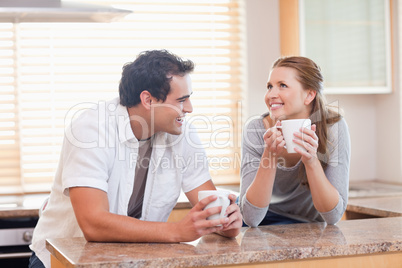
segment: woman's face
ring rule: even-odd
[[[267,91],[265,97],[265,102],[270,112],[270,115],[273,120],[295,119],[308,118],[311,110],[309,103],[310,104],[312,100],[310,95],[313,90],[304,90],[300,82],[296,79],[297,73],[295,69],[287,67],[276,67],[271,71],[267,85]],[[313,100],[315,95],[314,93]]]

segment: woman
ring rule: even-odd
[[[349,178],[350,152],[350,140],[347,124],[338,112],[329,108],[326,104],[323,94],[323,78],[319,67],[310,59],[303,57],[285,57],[279,59],[274,63],[269,77],[265,99],[269,112],[247,124],[243,135],[242,154],[240,205],[244,222],[248,225],[254,227],[260,225],[305,222],[325,221],[329,224],[336,224],[341,218],[347,206]],[[294,134],[294,141],[307,150],[296,149],[297,153],[287,154],[282,133],[276,126],[281,125],[280,120],[310,118],[312,122],[311,129],[304,128]]]

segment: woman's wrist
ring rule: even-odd
[[[321,164],[319,160],[315,155],[314,157],[313,157],[307,161],[304,162],[304,165],[306,169],[314,169],[318,167],[321,167]]]
[[[265,149],[260,161],[260,167],[264,168],[265,169],[276,169],[278,156],[277,155],[277,154]]]
[[[324,174],[325,177],[324,171],[318,158],[314,158],[316,159],[310,161],[306,164],[303,165],[305,165],[305,169],[307,174],[307,178],[310,183],[311,183],[310,179],[312,179],[308,177],[316,177],[318,173],[319,174]]]

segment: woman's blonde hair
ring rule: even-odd
[[[322,92],[323,90],[323,84],[324,80],[319,66],[309,58],[298,56],[290,56],[286,57],[282,57],[273,62],[272,69],[279,67],[287,67],[296,70],[297,74],[296,78],[301,84],[304,90],[313,90],[316,92],[316,96],[312,103],[312,109],[310,113],[310,118],[312,123],[316,124],[316,134],[319,140],[318,151],[318,157],[323,168],[327,167],[329,151],[328,150],[328,130],[329,126],[339,121],[342,117],[340,113],[331,107],[328,106],[325,97]],[[302,184],[308,185],[308,183],[305,171],[304,165],[301,165],[300,173],[302,180]]]

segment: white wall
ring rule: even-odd
[[[377,158],[377,175],[381,180],[402,183],[402,166],[401,162],[402,146],[401,115],[402,105],[400,82],[401,71],[399,67],[399,63],[402,62],[401,53],[400,54],[401,45],[399,41],[402,31],[402,15],[402,7],[399,3],[401,1],[392,1],[393,5],[393,44],[394,50],[392,54],[393,64],[393,88],[394,92],[391,94],[376,96],[376,111],[377,115],[376,128],[377,133],[376,144],[378,153]]]
[[[385,95],[334,95],[326,96],[329,102],[338,101],[349,127],[351,139],[352,149],[350,177],[350,181],[369,180],[378,180],[402,183],[401,160],[402,145],[400,141],[401,133],[401,103],[399,91],[399,80],[394,78],[394,93]],[[279,9],[278,0],[246,0],[247,32],[247,77],[247,98],[246,102],[248,117],[261,114],[267,111],[263,99],[266,89],[266,83],[271,64],[274,60],[280,56]],[[398,66],[394,63],[394,72],[399,75]],[[394,60],[398,61],[398,53],[394,52]],[[397,47],[396,40],[393,47]]]
[[[329,103],[337,101],[344,114],[344,117],[349,127],[352,151],[351,157],[350,180],[352,181],[365,180],[371,180],[378,179],[377,170],[377,147],[376,104],[376,96],[372,95],[327,95],[327,99]]]

